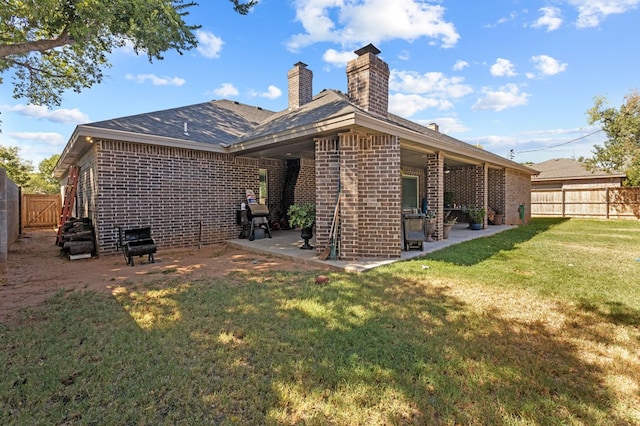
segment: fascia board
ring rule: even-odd
[[[414,145],[424,145],[428,151],[443,151],[447,157],[454,158],[458,160],[473,164],[480,164],[487,163],[491,166],[495,166],[519,170],[534,175],[538,175],[538,171],[523,165],[509,161],[487,151],[472,149],[466,149],[455,144],[429,136],[419,132],[399,126],[394,126],[383,120],[377,119],[368,115],[356,114],[356,125],[361,126],[367,129],[393,134],[407,141],[409,146]]]
[[[260,150],[275,144],[285,143],[295,139],[309,138],[316,137],[320,134],[335,132],[349,128],[354,125],[354,112],[327,119],[319,122],[306,125],[261,137],[244,141],[228,146],[227,152],[234,154],[242,152]]]

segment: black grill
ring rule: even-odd
[[[118,231],[119,237],[118,246],[122,249],[124,257],[127,259],[127,265],[134,266],[133,256],[140,256],[148,255],[148,262],[155,263],[154,254],[157,250],[157,246],[151,236],[151,228],[147,227],[124,230],[118,226]]]

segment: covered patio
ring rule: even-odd
[[[422,250],[416,250],[402,251],[400,258],[388,259],[381,259],[377,258],[353,260],[320,260],[316,250],[303,250],[299,248],[303,243],[299,230],[281,230],[272,232],[273,238],[266,238],[250,241],[246,239],[235,239],[227,241],[227,244],[247,251],[276,256],[290,258],[296,262],[308,264],[316,264],[320,267],[331,267],[338,271],[354,272],[359,273],[384,265],[420,257],[449,246],[463,242],[496,234],[514,227],[510,225],[493,225],[478,231],[469,230],[467,223],[458,223],[453,226],[449,238],[430,242],[424,242]],[[315,236],[309,243],[315,246]]]

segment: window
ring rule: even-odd
[[[418,196],[419,192],[418,183],[418,176],[403,175],[402,178],[402,209],[419,209],[419,201]]]
[[[268,196],[268,184],[267,169],[259,169],[259,189],[258,200],[259,204],[266,204]]]

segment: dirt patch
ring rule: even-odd
[[[222,277],[234,271],[256,272],[273,271],[294,271],[317,270],[319,266],[307,265],[284,258],[246,252],[221,244],[189,249],[159,250],[155,257],[155,263],[146,262],[147,257],[135,258],[135,267],[127,266],[125,258],[121,255],[102,256],[98,258],[71,260],[55,245],[56,233],[50,229],[25,231],[9,251],[7,264],[1,269],[0,288],[0,322],[9,322],[20,308],[37,306],[61,289],[69,291],[94,290],[111,294],[115,288],[135,284],[144,283],[164,278],[185,277],[193,279]]]

